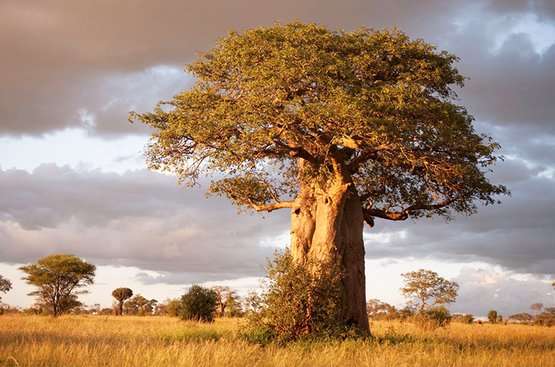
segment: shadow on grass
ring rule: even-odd
[[[115,334],[105,335],[88,335],[64,334],[54,331],[36,331],[32,332],[26,331],[13,331],[0,335],[0,345],[7,346],[15,344],[49,343],[57,345],[87,345],[91,346],[100,345],[122,345],[131,342],[135,343],[139,342],[150,343],[154,343],[159,342],[167,344],[180,343],[190,343],[210,341],[219,341],[224,335],[212,330],[184,329],[176,331],[149,335],[125,336]]]
[[[432,346],[436,346],[441,345],[449,347],[459,351],[473,351],[483,349],[498,351],[519,349],[526,351],[535,350],[540,352],[551,351],[555,349],[554,343],[536,343],[524,342],[520,340],[503,341],[480,338],[472,340],[459,340],[450,338],[446,336],[437,335],[431,336],[416,336],[405,333],[399,333],[395,331],[389,331],[383,335],[372,337],[372,342],[381,345],[397,345],[416,344]]]
[[[161,335],[160,340],[161,340],[167,343],[184,342],[192,342],[215,341],[222,339],[222,334],[212,330],[197,330],[185,329],[177,332],[168,333]]]

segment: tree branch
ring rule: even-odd
[[[255,210],[259,212],[260,211],[264,211],[271,212],[274,210],[286,208],[292,208],[294,205],[295,201],[280,201],[268,204],[257,204],[252,201],[253,200],[248,199],[249,203],[250,206]]]
[[[421,210],[435,210],[440,209],[454,202],[460,198],[460,195],[454,196],[456,197],[446,199],[436,204],[420,205],[412,205],[401,211],[391,211],[382,209],[368,208],[363,209],[364,220],[371,226],[373,226],[373,219],[371,220],[372,217],[376,217],[389,220],[397,221],[406,220],[412,214],[416,211]]]
[[[365,219],[369,216],[371,217],[375,217],[396,221],[405,220],[408,218],[408,214],[403,211],[399,212],[392,212],[385,210],[381,209],[367,208],[368,209],[364,209],[364,214],[365,220],[367,223],[369,222]]]
[[[319,164],[318,163],[318,160],[305,149],[302,147],[298,147],[291,146],[277,139],[274,139],[273,141],[275,145],[280,147],[289,151],[289,155],[294,158],[298,158],[296,157],[302,158],[310,162],[315,165]]]
[[[461,195],[457,195],[452,198],[447,198],[444,200],[436,204],[424,205],[414,205],[410,206],[404,210],[402,211],[408,213],[406,214],[410,214],[415,211],[420,210],[436,210],[444,207],[452,203],[461,197],[459,196]]]

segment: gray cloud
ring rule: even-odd
[[[28,262],[54,252],[68,252],[94,260],[98,264],[135,266],[150,270],[194,273],[206,280],[260,275],[266,258],[272,255],[273,247],[263,245],[267,239],[287,231],[288,214],[277,214],[266,220],[257,215],[237,215],[235,209],[225,200],[217,198],[204,198],[203,190],[199,188],[182,190],[178,188],[173,177],[145,171],[133,171],[121,175],[96,171],[79,171],[53,165],[42,165],[31,173],[14,169],[0,172],[0,191],[8,194],[0,196],[0,255],[3,262]]]
[[[491,121],[499,125],[506,125],[521,128],[534,129],[539,132],[555,134],[555,126],[553,118],[555,114],[555,107],[552,102],[552,86],[555,81],[555,45],[550,48],[540,55],[535,52],[528,34],[512,34],[502,45],[499,51],[493,54],[484,49],[481,54],[476,52],[476,48],[481,48],[480,43],[470,42],[468,50],[461,48],[460,54],[464,61],[465,74],[471,77],[466,86],[460,93],[463,102],[468,105],[471,112],[480,119]],[[473,58],[470,53],[483,56]]]
[[[389,243],[375,238],[369,230],[367,242],[367,256],[371,258],[404,258],[408,257],[431,258],[464,262],[478,260],[501,265],[509,269],[526,273],[551,274],[555,266],[555,229],[552,224],[555,216],[555,193],[552,178],[538,176],[540,170],[528,168],[522,161],[511,160],[499,165],[500,170],[493,177],[494,182],[503,182],[512,189],[512,197],[502,198],[503,204],[478,208],[478,214],[468,217],[459,217],[454,221],[446,223],[440,219],[395,223],[380,221],[376,223],[376,229],[390,235]]]
[[[553,295],[551,284],[538,278],[516,279],[510,275],[491,268],[487,269],[476,269],[468,267],[463,269],[455,280],[460,284],[459,295],[455,304],[449,308],[453,312],[470,313],[479,316],[486,316],[490,309],[496,310],[506,318],[513,314],[525,312],[534,313],[529,308],[532,303],[544,303],[547,307],[551,304]]]
[[[132,265],[146,269],[170,272],[189,271],[214,279],[220,276],[237,277],[261,274],[261,268],[276,245],[287,245],[288,213],[278,211],[265,221],[257,215],[237,216],[231,204],[220,198],[204,198],[202,189],[178,189],[173,177],[145,171],[130,171],[122,175],[98,171],[77,170],[45,163],[31,173],[15,169],[0,171],[0,191],[10,194],[0,196],[0,253],[5,262],[27,262],[41,255],[63,251],[97,259],[101,264]],[[513,190],[513,196],[505,199],[502,206],[482,207],[477,215],[457,220],[448,224],[440,220],[393,223],[379,220],[376,227],[367,233],[367,257],[372,258],[398,258],[415,257],[462,261],[482,260],[522,272],[549,274],[555,266],[554,230],[551,219],[555,216],[555,194],[552,189],[553,179],[538,177],[520,161],[512,161],[498,173]],[[382,239],[390,234],[389,242]],[[167,281],[171,281],[171,276],[166,273]],[[276,244],[276,237],[284,243]]]
[[[399,0],[393,1],[298,1],[263,2],[251,0],[183,1],[142,2],[130,1],[97,1],[90,3],[51,1],[2,2],[0,16],[0,42],[4,51],[0,64],[0,110],[2,118],[0,134],[39,134],[47,131],[85,124],[79,111],[85,111],[96,117],[97,124],[93,131],[101,133],[137,133],[145,130],[125,124],[126,114],[131,106],[149,110],[156,101],[169,98],[187,85],[187,77],[183,74],[156,78],[151,75],[157,66],[181,70],[185,64],[193,60],[197,52],[211,48],[216,39],[232,28],[240,30],[247,28],[298,19],[307,22],[318,22],[334,28],[352,29],[362,25],[380,28],[397,25],[414,37],[421,37],[444,46],[452,46],[451,52],[459,52],[460,41],[469,38],[469,28],[458,34],[461,17],[476,19],[471,28],[478,32],[479,41],[462,60],[470,66],[469,75],[486,74],[501,61],[520,71],[511,78],[519,88],[513,94],[520,96],[521,90],[539,80],[541,85],[549,85],[540,76],[549,72],[550,61],[536,61],[538,68],[520,68],[521,61],[492,56],[483,47],[493,35],[480,33],[485,19],[504,17],[508,12],[520,14],[536,14],[550,20],[549,2],[536,1],[525,7],[502,1],[474,1],[463,7],[457,2],[433,0],[416,2]],[[486,68],[472,63],[473,59],[484,61]],[[479,98],[475,100],[478,112],[482,109]],[[541,109],[533,113],[544,116]],[[527,62],[529,56],[524,55],[522,62]],[[144,84],[136,85],[142,77]]]

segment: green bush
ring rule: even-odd
[[[278,253],[273,261],[269,264],[264,293],[262,295],[262,306],[260,311],[251,313],[247,319],[247,326],[244,335],[251,342],[266,344],[272,341],[281,344],[301,339],[312,339],[343,338],[351,336],[358,336],[358,331],[346,324],[340,312],[342,299],[341,285],[342,273],[338,267],[330,264],[321,264],[309,263],[301,265],[294,262],[288,250],[282,254]]]
[[[464,314],[461,318],[461,322],[467,324],[472,324],[474,321],[474,316],[471,314]]]
[[[490,323],[494,324],[498,322],[498,320],[499,316],[496,310],[489,310],[487,316]]]
[[[451,321],[452,317],[448,310],[444,306],[440,306],[435,308],[424,311],[421,313],[414,316],[414,321],[416,325],[424,329],[434,329],[448,325]]]
[[[168,316],[180,316],[181,314],[181,301],[178,299],[169,299],[171,300],[167,300],[164,304],[165,308],[165,314]]]
[[[215,291],[198,285],[193,285],[189,291],[181,297],[181,310],[180,317],[184,320],[191,320],[205,322],[212,322],[214,318],[214,314],[216,306],[217,295]]]

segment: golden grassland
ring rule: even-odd
[[[0,317],[0,366],[265,366],[465,366],[555,366],[555,328],[520,325],[467,325],[455,323],[443,328],[430,331],[421,330],[412,324],[393,321],[371,322],[374,338],[367,340],[357,340],[294,343],[284,347],[254,345],[241,340],[238,335],[242,325],[239,319],[217,319],[213,324],[200,324],[180,321],[176,318],[164,317],[64,316],[57,319],[41,316],[5,315]]]

